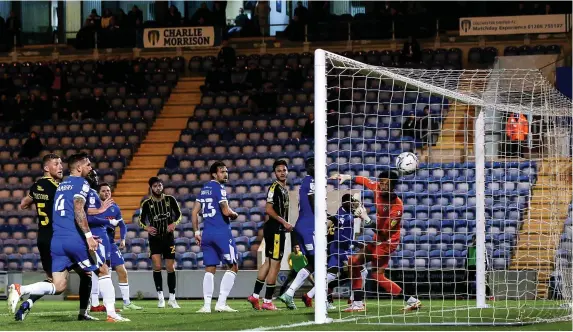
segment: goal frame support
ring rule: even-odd
[[[326,304],[327,300],[326,264],[327,258],[327,213],[326,209],[327,189],[326,158],[327,146],[326,142],[327,138],[327,116],[326,118],[327,107],[326,51],[319,49],[314,52],[315,57],[314,68],[315,69],[314,78],[315,99],[314,103],[315,115],[314,127],[315,137],[314,143],[315,159],[315,199],[314,203],[315,225],[314,243],[315,247],[315,324],[321,324],[327,323],[327,308]]]

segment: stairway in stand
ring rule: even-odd
[[[456,103],[451,105],[447,115],[442,122],[442,127],[439,133],[440,135],[435,146],[425,147],[419,150],[420,161],[429,163],[434,162],[462,162],[470,160],[474,160],[473,144],[474,140],[473,138],[474,107],[463,104]]]
[[[547,294],[550,275],[554,269],[556,252],[567,216],[572,190],[571,168],[572,166],[571,159],[563,158],[547,158],[538,162],[538,174],[537,181],[533,188],[529,211],[525,213],[523,226],[520,230],[515,252],[509,270],[533,270],[538,271],[537,298],[545,298]]]
[[[115,188],[113,196],[115,201],[121,208],[126,222],[130,222],[132,214],[139,208],[141,199],[148,194],[148,178],[157,175],[158,171],[163,168],[167,156],[171,154],[173,146],[179,139],[181,131],[187,127],[188,118],[193,115],[196,105],[200,104],[201,98],[200,86],[204,81],[203,77],[186,77],[180,79],[171,94],[162,111],[155,121],[147,135]]]

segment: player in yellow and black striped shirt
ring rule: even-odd
[[[276,284],[276,280],[280,269],[280,264],[284,254],[285,238],[285,233],[292,231],[293,227],[288,221],[289,205],[289,190],[286,183],[288,172],[287,162],[283,160],[278,160],[272,165],[276,180],[268,190],[266,208],[265,212],[267,216],[263,231],[264,231],[265,253],[266,259],[264,263],[259,269],[253,293],[248,299],[255,310],[278,310],[272,302],[272,298]],[[259,302],[259,294],[266,282],[266,293],[262,307]]]
[[[181,220],[182,216],[178,202],[174,197],[163,193],[163,182],[157,177],[151,177],[148,182],[150,190],[150,197],[142,202],[141,207],[141,213],[139,219],[140,226],[149,233],[149,246],[153,267],[153,276],[159,300],[158,307],[163,308],[165,304],[162,287],[162,276],[161,271],[164,259],[168,277],[169,297],[168,305],[174,308],[180,308],[175,298],[176,278],[174,269],[175,249],[174,233],[175,227]]]

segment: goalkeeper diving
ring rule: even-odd
[[[388,266],[391,254],[396,250],[400,242],[401,219],[403,212],[403,204],[400,198],[393,192],[399,177],[398,171],[386,170],[379,174],[377,182],[362,176],[357,176],[353,178],[349,175],[343,174],[334,174],[330,179],[338,179],[341,184],[350,180],[357,184],[361,185],[374,192],[374,201],[376,209],[376,227],[372,242],[367,244],[355,254],[350,257],[348,262],[351,278],[351,288],[355,292],[353,301],[348,311],[364,311],[363,296],[363,278],[361,272],[366,262],[371,262],[373,277],[384,290],[394,296],[402,295],[406,304],[402,311],[417,310],[422,306],[421,302],[414,297],[403,294],[402,288],[385,276],[385,270]]]

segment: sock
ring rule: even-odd
[[[227,298],[234,284],[234,282],[236,277],[236,273],[232,271],[228,270],[224,275],[221,282],[220,287],[220,292],[216,306],[225,306]]]
[[[310,298],[312,299],[315,295],[315,292],[316,290],[314,286],[312,289],[308,291],[306,295]]]
[[[153,271],[153,276],[154,282],[156,289],[157,292],[161,292],[163,291],[162,284],[163,286],[162,279],[162,275],[161,271]]]
[[[27,301],[29,304],[29,306],[30,310],[33,306],[34,302],[35,302],[43,297],[43,295],[31,295]]]
[[[157,294],[159,300],[164,300],[164,296],[163,291],[158,291]]]
[[[80,279],[79,290],[79,315],[86,315],[88,307],[90,303],[90,298],[92,286],[92,279],[90,275],[84,273],[79,275]]]
[[[355,290],[354,293],[354,297],[353,304],[360,305],[358,306],[362,305],[362,303],[364,296],[364,291],[360,290]]]
[[[327,273],[327,285],[336,279],[336,275],[332,273]],[[308,291],[306,295],[310,298],[312,299],[315,295],[316,289],[314,286],[311,290]],[[332,286],[331,288],[329,284],[329,291],[327,292],[331,293],[332,291]]]
[[[204,276],[203,285],[204,306],[206,307],[210,307],[214,290],[214,274],[210,273],[211,272],[206,272]]]
[[[91,292],[91,306],[94,307],[99,305],[99,277],[93,272],[92,271],[91,278],[91,285],[92,283]]]
[[[292,297],[293,297],[295,292],[299,289],[310,274],[310,273],[306,268],[302,268],[298,273],[296,277],[287,291],[286,294]]]
[[[167,280],[169,292],[171,294],[175,294],[176,284],[176,276],[175,271],[171,272],[168,272],[167,275]]]
[[[399,295],[402,291],[401,287],[392,281],[386,278],[386,276],[382,273],[378,273],[375,277],[381,287],[389,293],[394,296],[395,296]]]
[[[255,283],[254,290],[252,295],[257,299],[259,298],[259,295],[265,283],[265,281],[264,280],[260,280],[257,278]]]
[[[272,300],[276,285],[275,284],[269,285],[267,283],[266,288],[266,289],[264,301],[267,303],[272,301]]]
[[[99,285],[101,293],[102,293],[103,303],[106,308],[107,315],[114,317],[116,316],[115,307],[115,289],[112,282],[110,275],[106,275],[99,278]]]
[[[169,293],[169,301],[174,301],[176,300],[175,293]]]
[[[358,290],[362,289],[363,284],[363,280],[361,274],[361,266],[353,266],[352,269],[352,283],[351,281],[352,286],[352,290]]]
[[[124,305],[128,305],[131,303],[130,300],[130,291],[129,284],[127,283],[119,283],[119,287],[121,292]]]
[[[29,285],[22,285],[20,289],[21,295],[53,295],[57,292],[56,291],[54,284],[49,282],[41,281],[43,282],[39,282]]]

